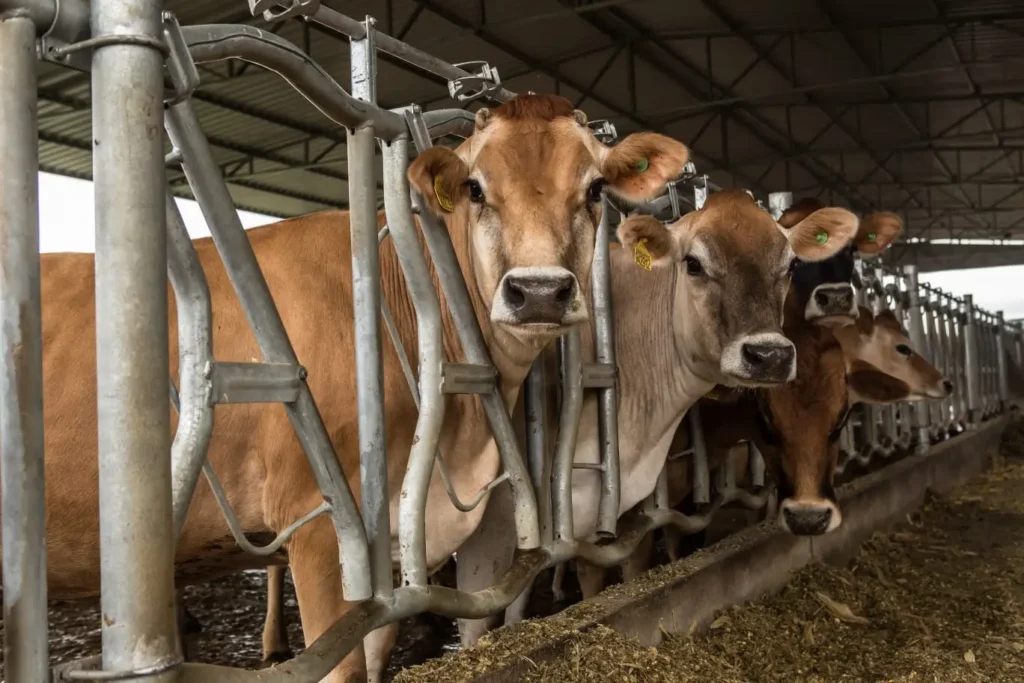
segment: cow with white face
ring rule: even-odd
[[[623,247],[611,249],[611,277],[616,359],[618,364],[618,426],[621,485],[620,516],[652,492],[667,456],[670,440],[690,405],[718,384],[734,387],[773,387],[793,379],[798,358],[793,343],[782,333],[783,307],[790,285],[790,274],[796,262],[826,259],[844,247],[856,232],[858,220],[850,211],[825,207],[785,230],[743,190],[724,190],[711,195],[703,207],[668,226],[648,216],[626,217],[617,231]],[[509,561],[512,538],[501,533],[508,519],[487,518],[473,538],[459,550],[460,577],[473,578],[473,588],[492,585],[500,560]],[[601,484],[599,471],[579,468],[573,471],[572,491],[575,538],[594,541]],[[575,454],[575,464],[595,466],[600,460],[596,396],[586,396]],[[593,359],[592,331],[588,322],[582,331],[584,362]],[[463,624],[463,643],[473,643],[486,626]],[[637,266],[650,256],[651,270]]]

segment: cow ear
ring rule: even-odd
[[[875,212],[865,217],[861,222],[855,238],[856,247],[859,252],[866,255],[874,255],[880,253],[894,241],[900,234],[903,228],[903,221],[897,214],[890,212]]]
[[[689,159],[689,150],[685,145],[671,138],[656,133],[635,133],[627,137],[609,150],[602,163],[601,173],[610,191],[632,202],[639,202],[656,196],[661,193],[667,183],[680,175]]]
[[[670,229],[652,216],[644,215],[634,215],[623,220],[617,230],[618,237],[623,246],[634,251],[635,258],[637,265],[648,270],[653,266],[664,266],[678,261],[679,247],[677,239]]]
[[[830,257],[845,247],[856,234],[858,223],[857,217],[849,211],[841,208],[828,207],[815,211],[789,229],[785,229],[780,226],[780,230],[786,237],[796,255],[801,259],[807,261],[820,261]]]
[[[468,176],[468,168],[463,160],[451,150],[443,147],[431,147],[418,156],[409,167],[408,176],[411,186],[418,191],[427,207],[433,214],[452,213],[458,204],[467,194],[466,183]]]
[[[911,393],[909,385],[897,378],[887,374],[864,362],[855,362],[847,376],[847,385],[850,395],[858,401],[874,404],[886,404],[906,399]]]

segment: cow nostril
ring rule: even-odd
[[[817,291],[814,296],[816,302],[819,306],[824,307],[829,304],[829,297],[825,292]]]
[[[557,302],[564,305],[570,303],[574,296],[574,290],[573,281],[571,278],[567,278],[566,282],[557,290],[555,297]]]
[[[526,302],[526,296],[521,286],[511,278],[506,278],[503,285],[504,289],[505,298],[508,305],[515,309],[521,308]]]
[[[753,366],[762,366],[768,364],[782,364],[789,363],[792,359],[794,354],[793,347],[786,345],[752,344],[743,344],[741,351],[744,360]]]

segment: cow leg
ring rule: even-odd
[[[284,587],[286,567],[277,565],[267,566],[267,602],[265,622],[262,638],[263,648],[263,667],[291,659],[293,655],[290,649],[287,633],[287,625],[284,613]]]
[[[566,595],[564,589],[564,583],[567,566],[567,562],[555,564],[552,581],[552,592],[554,602],[560,603],[566,601]]]
[[[399,623],[395,622],[371,632],[363,641],[363,648],[365,653],[368,683],[383,683],[386,670],[399,633]]]
[[[653,563],[654,543],[654,531],[647,533],[627,559],[622,564],[623,581],[626,582],[631,580],[649,569]]]
[[[606,569],[590,563],[582,559],[576,559],[577,575],[580,586],[583,599],[585,600],[595,596],[603,590],[604,586]]]
[[[456,552],[456,573],[458,590],[474,592],[491,587],[511,566],[515,549],[515,537],[511,488],[503,484],[492,492],[478,528]],[[463,647],[473,647],[483,634],[501,624],[501,613],[482,619],[474,620],[458,619],[460,641]]]
[[[337,540],[331,521],[327,516],[321,516],[305,525],[295,533],[290,541],[288,551],[289,561],[297,596],[305,646],[309,646],[354,605],[343,600],[342,585]],[[328,683],[367,683],[367,674],[364,647],[355,647],[323,682]]]

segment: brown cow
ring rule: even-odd
[[[587,318],[586,291],[603,186],[632,200],[655,195],[680,172],[688,157],[686,146],[657,134],[634,134],[612,149],[599,143],[566,99],[529,95],[478,113],[475,133],[456,150],[433,148],[416,159],[409,169],[409,180],[447,225],[492,358],[501,375],[501,388],[510,406],[537,352],[551,339]],[[92,597],[99,591],[99,542],[97,490],[94,259],[92,254],[52,254],[42,257],[42,275],[49,589],[51,598]],[[331,210],[250,230],[249,238],[297,355],[308,371],[309,384],[352,490],[358,498],[359,466],[353,356],[354,339],[348,213]],[[217,409],[209,457],[247,534],[275,534],[320,503],[321,496],[302,450],[280,405],[246,404]],[[351,607],[342,598],[337,540],[330,520],[322,516],[299,530],[287,544],[287,560],[293,572],[306,644],[311,643]],[[459,496],[468,499],[497,475],[500,460],[477,396],[449,397],[440,445]],[[267,562],[266,558],[242,558],[205,482],[197,488],[177,550],[178,577],[197,580]],[[209,282],[213,311],[213,346],[221,361],[249,361],[261,355],[211,239],[200,239],[194,243]],[[398,496],[418,415],[394,350],[385,344],[383,364],[392,531],[396,536]],[[427,562],[437,568],[474,530],[485,507],[464,515],[452,506],[435,472],[428,499]],[[416,322],[395,253],[389,242],[380,249],[382,289],[406,348],[415,348]],[[364,651],[357,647],[330,676],[331,681],[367,680]],[[445,355],[459,361],[462,352],[447,307],[443,304]],[[176,323],[171,314],[171,358],[177,359]],[[389,627],[374,635],[387,641],[396,631]]]

